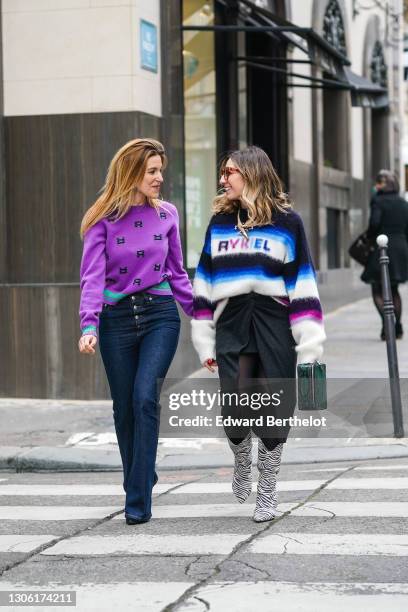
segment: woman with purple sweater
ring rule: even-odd
[[[187,315],[191,316],[193,312],[191,284],[184,268],[179,233],[177,208],[173,205],[159,200],[163,167],[166,163],[165,151],[161,143],[152,139],[136,139],[125,144],[112,159],[101,195],[86,213],[82,222],[81,229],[84,245],[81,267],[81,290],[80,313],[82,335],[79,341],[80,353],[94,354],[98,338],[113,401],[113,416],[124,472],[124,489],[126,494],[125,515],[127,525],[147,522],[151,517],[152,488],[157,481],[155,466],[159,428],[158,380],[165,377],[176,350],[179,336],[180,322],[175,300],[180,304]]]

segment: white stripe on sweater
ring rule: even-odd
[[[283,296],[287,295],[286,287],[283,279],[257,279],[241,277],[234,280],[230,280],[214,284],[212,296],[213,302],[222,299],[253,292],[272,297],[275,296]]]
[[[315,280],[312,278],[300,278],[296,280],[296,285],[290,290],[288,292],[291,300],[296,299],[315,298],[319,299],[319,295],[317,286]]]
[[[242,254],[251,256],[256,260],[261,253],[266,256],[279,261],[283,263],[286,258],[287,249],[286,244],[269,236],[250,233],[249,235],[252,245],[254,240],[259,239],[260,248],[250,247],[244,247],[245,239],[235,233],[222,237],[218,236],[211,239],[211,250],[213,261],[220,257],[225,256],[233,258],[233,256]],[[220,243],[228,242],[228,251],[224,248],[220,247]],[[264,250],[265,241],[267,241],[266,245],[269,250]]]

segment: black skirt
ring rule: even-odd
[[[279,303],[271,297],[252,292],[230,298],[216,325],[216,354],[220,377],[231,378],[238,376],[239,369],[238,364],[240,354],[251,352],[258,353],[266,378],[296,378],[296,361],[295,342],[291,332],[288,313],[288,307]]]
[[[389,242],[388,246],[389,266],[390,281],[392,285],[404,283],[408,280],[408,243],[404,234],[388,234]],[[377,246],[371,253],[366,266],[361,276],[361,280],[366,283],[370,283],[381,284],[381,273],[379,261],[379,250]]]
[[[230,298],[216,325],[216,357],[222,391],[243,390],[239,378],[239,356],[248,353],[257,353],[263,371],[262,376],[269,381],[268,388],[272,392],[273,381],[288,379],[286,384],[278,383],[278,389],[285,388],[284,398],[280,406],[269,406],[256,412],[240,409],[239,405],[227,410],[223,409],[223,415],[231,415],[249,416],[272,415],[278,418],[293,416],[296,403],[296,360],[295,343],[290,328],[288,308],[270,297],[252,292]],[[289,426],[282,428],[251,428],[260,438],[279,438],[278,442],[286,441]],[[244,428],[232,430],[224,427],[229,438],[239,438],[245,435]],[[265,383],[262,383],[262,392],[266,391]]]

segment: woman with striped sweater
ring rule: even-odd
[[[289,394],[285,399],[285,416],[292,415],[295,405],[294,380],[296,376],[296,354],[299,363],[313,362],[321,357],[325,335],[315,274],[301,218],[292,208],[266,152],[252,145],[244,150],[232,152],[222,165],[220,183],[224,192],[215,198],[212,217],[206,232],[205,241],[194,281],[194,318],[192,322],[192,339],[202,364],[213,372],[218,365],[222,392],[242,391],[250,379],[287,379]],[[253,426],[252,430],[258,437],[258,463],[259,477],[254,518],[256,522],[271,520],[276,514],[276,478],[279,471],[282,450],[289,428],[279,430]],[[243,418],[239,427],[230,427],[227,417],[244,415],[245,411],[239,401],[235,406],[222,405],[224,428],[236,459],[232,486],[234,494],[241,503],[247,499],[252,489],[251,466],[252,432]],[[264,410],[264,414],[279,414],[272,405]]]

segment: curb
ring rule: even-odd
[[[119,451],[55,447],[38,447],[27,449],[23,447],[0,447],[0,471],[28,472],[43,471],[57,472],[70,471],[122,471],[122,466]],[[285,448],[282,463],[287,465],[325,463],[400,458],[408,457],[408,447],[404,444],[394,444],[392,445],[377,445],[357,447],[317,448],[310,447],[298,448]],[[226,454],[169,454],[158,460],[157,469],[164,471],[194,469],[207,469],[229,467],[233,467],[233,457]],[[252,463],[256,464],[255,456]]]
[[[28,449],[15,447],[2,447],[0,450],[0,470],[5,470],[19,472],[42,471],[122,471],[122,466],[119,451],[94,450],[74,448],[52,447],[37,447]]]

